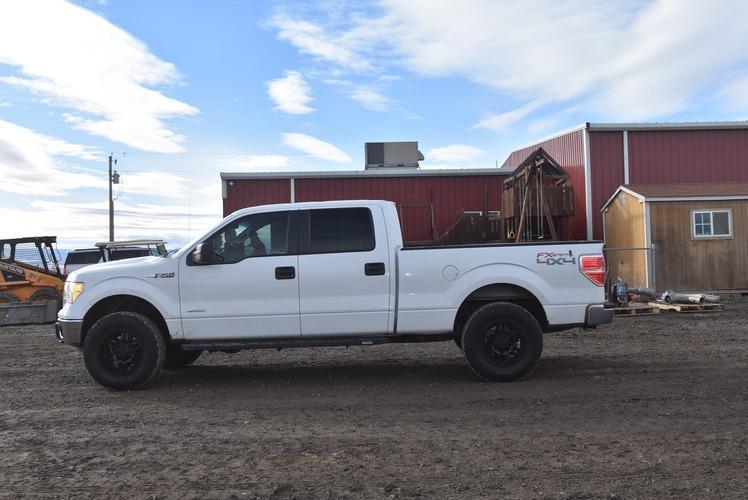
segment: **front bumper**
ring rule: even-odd
[[[585,327],[589,327],[593,328],[601,324],[609,323],[612,321],[614,314],[614,303],[606,302],[601,304],[591,304],[587,306],[585,318]]]
[[[55,324],[55,333],[59,342],[69,345],[80,347],[82,343],[82,328],[83,320],[64,320],[59,318]]]

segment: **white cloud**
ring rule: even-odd
[[[743,1],[714,3],[676,0],[662,0],[646,6],[626,34],[628,42],[618,55],[610,54],[610,63],[606,64],[598,90],[592,99],[592,106],[600,105],[610,114],[624,120],[637,120],[669,115],[688,108],[693,97],[706,88],[711,82],[720,80],[725,70],[734,64],[748,60],[745,48],[748,43],[748,31],[744,28],[748,16],[748,3]]]
[[[446,146],[429,149],[424,156],[427,163],[455,163],[470,164],[483,157],[488,153],[484,150],[473,146],[461,144],[451,144]]]
[[[226,164],[226,168],[242,169],[247,170],[271,170],[284,168],[288,166],[289,161],[288,157],[281,155],[273,154],[253,155],[243,155],[232,159]]]
[[[332,144],[302,133],[282,133],[284,143],[290,147],[299,150],[316,158],[337,163],[348,163],[352,160],[346,153]]]
[[[342,39],[332,36],[315,23],[294,19],[283,14],[278,14],[269,21],[269,26],[278,29],[278,39],[289,42],[304,54],[310,55],[319,60],[323,60],[347,68],[360,71],[370,69],[370,63],[359,53],[349,48],[349,44],[344,43]]]
[[[580,111],[613,120],[643,120],[669,116],[688,109],[695,97],[722,87],[727,70],[748,62],[748,31],[744,27],[748,14],[748,1],[705,2],[697,0],[655,0],[647,2],[601,2],[597,0],[502,2],[491,0],[464,0],[457,9],[453,1],[441,0],[381,0],[381,15],[342,15],[338,3],[330,15],[310,21],[295,13],[286,14],[285,20],[293,19],[293,24],[276,21],[279,37],[321,60],[361,72],[375,70],[386,75],[392,68],[427,77],[460,77],[491,88],[519,103],[518,108],[483,120],[478,126],[501,131],[546,105],[582,103]],[[301,32],[316,40],[342,44],[347,57],[329,56],[301,46],[291,34]],[[727,87],[721,95],[740,105],[744,93]],[[367,62],[364,71],[344,64],[345,58],[358,57]]]
[[[310,88],[302,74],[296,71],[286,71],[284,77],[267,82],[268,94],[276,105],[275,109],[282,112],[290,114],[308,114],[315,110],[307,104],[313,99],[310,95]]]
[[[527,124],[527,128],[530,132],[534,134],[538,134],[543,132],[552,130],[558,127],[560,117],[557,113],[556,115],[547,116],[536,119]]]
[[[136,194],[163,197],[172,198],[177,198],[186,197],[190,190],[187,179],[167,171],[160,171],[151,170],[147,171],[129,172],[125,171],[121,172],[120,183],[113,188],[125,196],[132,194]]]
[[[194,195],[200,196],[207,197],[211,199],[222,199],[222,184],[219,179],[215,179],[215,180],[200,188],[193,191]]]
[[[378,87],[370,84],[356,84],[354,81],[346,79],[326,78],[323,82],[340,88],[345,92],[347,96],[356,101],[366,108],[374,111],[385,112],[395,111],[407,115],[395,101],[381,92]]]
[[[108,206],[106,201],[91,203],[72,203],[35,200],[29,205],[33,208],[21,209],[0,207],[0,219],[3,223],[0,227],[0,237],[14,237],[27,234],[30,226],[38,234],[52,234],[58,236],[58,243],[61,248],[70,248],[90,246],[97,241],[106,240],[108,235]],[[194,237],[208,230],[222,218],[221,197],[217,195],[212,203],[199,205],[193,203],[189,208],[186,199],[184,204],[161,205],[143,204],[131,204],[120,201],[115,201],[115,238],[120,239],[161,238],[177,246],[185,243],[189,236]],[[63,218],[58,215],[65,214]]]
[[[81,188],[107,189],[106,164],[106,155],[91,147],[67,142],[60,139],[48,136],[0,119],[0,191],[37,196],[62,196]],[[175,198],[187,196],[190,190],[188,180],[170,172],[153,170],[133,172],[125,170],[121,172],[120,184],[113,186],[116,194],[127,196],[133,194]],[[89,161],[98,161],[98,171],[95,163]]]
[[[389,111],[393,104],[391,99],[372,87],[364,86],[357,86],[350,92],[350,97],[360,103],[368,109],[376,111]]]
[[[720,100],[726,103],[728,108],[734,111],[734,107],[743,112],[748,111],[748,75],[739,77],[723,86],[719,93]]]
[[[39,196],[61,196],[72,190],[84,187],[106,187],[106,175],[100,176],[72,171],[75,160],[89,160],[99,158],[103,161],[104,156],[94,149],[86,146],[71,143],[35,132],[7,121],[0,119],[0,191]]]
[[[499,133],[506,131],[513,125],[526,117],[536,109],[538,108],[539,104],[537,103],[531,103],[520,108],[487,117],[474,124],[471,128],[484,128]]]
[[[18,68],[19,75],[0,77],[0,82],[27,89],[38,95],[48,104],[75,110],[64,115],[65,120],[84,131],[143,150],[166,153],[182,151],[185,138],[167,127],[164,120],[170,117],[194,115],[199,111],[195,107],[162,94],[156,87],[177,82],[181,78],[173,64],[161,60],[151,53],[145,44],[99,15],[71,3],[60,1],[29,1],[4,3],[0,10],[0,62]]]

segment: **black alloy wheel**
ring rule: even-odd
[[[100,354],[102,362],[114,373],[123,375],[132,374],[142,361],[143,355],[142,345],[138,337],[128,330],[116,330],[107,334],[106,341],[101,344],[101,349]]]
[[[483,354],[490,363],[498,367],[508,367],[517,363],[527,353],[526,343],[522,341],[522,337],[519,325],[510,321],[502,320],[490,324],[485,330],[483,334]]]
[[[543,342],[541,329],[538,322],[530,312],[517,304],[501,302],[493,302],[485,305],[476,310],[468,319],[462,331],[462,347],[465,360],[472,371],[483,380],[505,382],[518,380],[529,374],[536,366],[542,353]]]
[[[166,343],[162,333],[152,320],[140,313],[124,311],[108,314],[100,319],[86,332],[83,344],[84,361],[89,374],[101,385],[114,390],[130,390],[140,388],[155,378],[164,366],[166,355]]]

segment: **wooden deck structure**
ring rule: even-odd
[[[501,217],[505,241],[523,242],[547,240],[554,241],[571,238],[572,219],[574,212],[572,189],[567,172],[542,148],[538,148],[525,159],[504,182],[503,188]]]

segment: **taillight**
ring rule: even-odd
[[[598,286],[604,286],[605,280],[605,274],[606,270],[605,265],[605,260],[603,255],[586,255],[580,257],[579,262],[580,271],[593,283]]]

